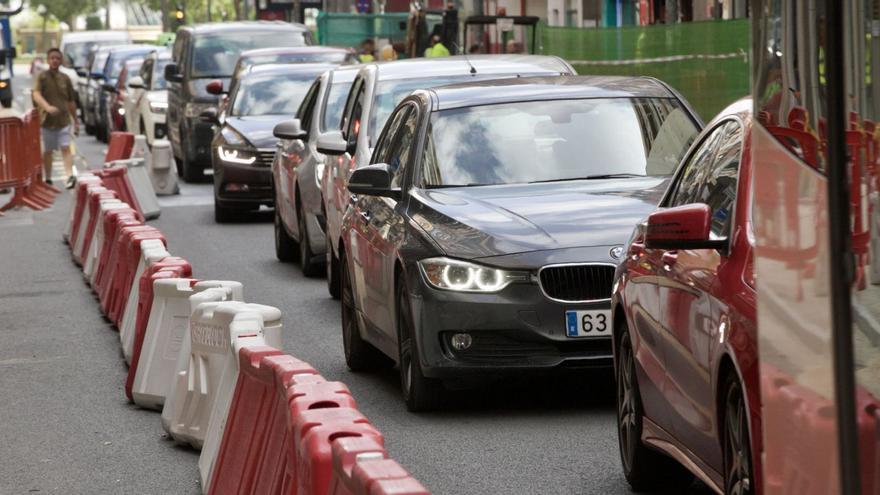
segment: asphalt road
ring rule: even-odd
[[[170,253],[190,260],[196,278],[238,280],[245,285],[245,300],[280,307],[284,317],[284,351],[313,364],[326,378],[346,382],[362,411],[384,433],[389,453],[435,494],[515,493],[520,494],[630,494],[620,469],[614,415],[613,378],[607,373],[517,378],[472,391],[455,394],[443,411],[426,414],[407,413],[400,396],[397,372],[351,373],[343,362],[339,304],[328,296],[324,279],[305,279],[296,265],[279,263],[274,257],[271,212],[265,212],[246,222],[222,225],[214,224],[210,184],[182,185],[181,195],[162,199],[162,217],[152,222],[167,235]],[[98,305],[60,238],[69,207],[69,194],[64,193],[50,211],[13,211],[0,219],[0,467],[0,493],[198,493],[197,453],[174,445],[164,437],[159,415],[127,404],[123,390],[126,368],[119,350],[118,335],[99,313]],[[89,136],[78,139],[79,152],[94,166],[100,163],[105,148]],[[687,493],[708,494],[709,490],[697,484]]]

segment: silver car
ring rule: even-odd
[[[317,151],[317,141],[323,133],[339,129],[346,99],[352,83],[360,68],[353,66],[328,71],[316,79],[299,109],[295,120],[282,123],[276,127],[276,137],[280,138],[273,164],[273,175],[275,187],[275,236],[276,256],[283,261],[299,259],[303,273],[307,276],[315,276],[321,273],[326,251],[325,218],[321,186],[325,165],[325,156]]]
[[[455,83],[512,77],[535,76],[575,75],[574,69],[562,59],[554,56],[514,55],[483,55],[466,57],[461,56],[427,59],[413,59],[384,63],[366,64],[359,72],[348,95],[340,130],[319,135],[317,147],[319,152],[329,155],[322,185],[326,217],[328,253],[327,258],[327,277],[330,294],[338,298],[340,291],[338,250],[340,243],[342,216],[353,199],[347,188],[348,178],[352,170],[368,164],[377,138],[394,108],[407,96],[415,90]]]

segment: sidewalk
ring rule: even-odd
[[[60,237],[69,211],[70,194],[66,190],[49,210],[36,212],[25,209],[10,211],[0,219],[0,397],[0,493],[198,493],[198,453],[175,447],[165,438],[156,412],[140,410],[126,402],[123,389],[127,370],[119,355],[118,335],[102,317],[96,301]],[[100,146],[85,144],[81,150],[93,164],[100,160]],[[60,172],[55,181],[60,185]]]

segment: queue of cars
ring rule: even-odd
[[[696,476],[721,493],[749,494],[760,491],[761,420],[755,352],[755,309],[750,218],[749,101],[735,104],[706,126],[681,96],[658,79],[577,75],[570,65],[557,57],[512,55],[457,57],[351,65],[350,51],[313,47],[305,27],[284,23],[246,22],[181,28],[173,49],[144,53],[125,47],[96,49],[92,58],[110,79],[122,53],[131,54],[123,83],[105,117],[155,138],[169,135],[183,178],[194,181],[210,163],[213,173],[216,221],[224,223],[240,212],[274,205],[275,251],[280,261],[298,261],[306,277],[326,272],[329,294],[341,300],[342,355],[353,372],[397,365],[404,402],[412,412],[441,408],[447,389],[478,385],[513,372],[614,367],[620,450],[625,477],[636,490],[683,486]],[[90,110],[95,127],[101,95],[85,95],[99,105]]]

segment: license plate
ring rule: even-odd
[[[603,337],[611,335],[611,310],[569,310],[565,312],[566,320],[566,336],[573,338]]]

